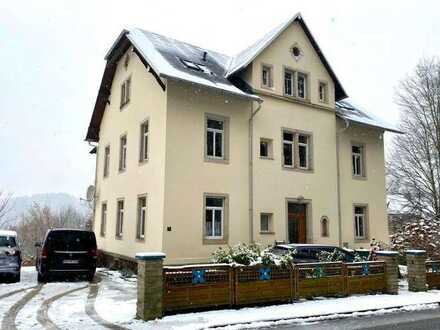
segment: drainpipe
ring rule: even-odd
[[[345,123],[345,127],[336,133],[336,149],[337,171],[337,187],[338,209],[338,227],[339,243],[339,247],[342,247],[343,243],[342,242],[342,224],[341,203],[341,196],[340,169],[340,159],[339,161],[340,154],[339,149],[340,151],[340,145],[339,140],[341,133],[342,133],[349,128],[350,124],[348,120],[344,118],[343,119]]]
[[[253,211],[253,119],[258,112],[260,111],[261,107],[262,100],[258,102],[258,107],[253,111],[253,103],[251,103],[250,111],[249,126],[249,242],[250,244],[254,243],[254,234]]]
[[[93,203],[93,217],[91,226],[92,228],[91,229],[93,232],[95,228],[95,224],[96,206],[96,199],[97,181],[97,177],[98,157],[98,144],[93,144],[92,142],[88,141],[89,146],[97,148],[97,151],[95,157],[95,172],[94,185],[95,189]]]

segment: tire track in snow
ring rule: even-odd
[[[114,330],[128,330],[127,328],[111,323],[104,319],[96,312],[95,305],[96,300],[99,290],[99,284],[102,280],[100,275],[96,273],[95,279],[89,286],[90,290],[87,299],[86,306],[85,310],[87,315],[94,321],[98,324],[106,328]]]
[[[41,325],[47,329],[52,330],[58,330],[61,328],[58,328],[54,322],[49,318],[48,313],[51,304],[57,300],[65,296],[75,292],[78,291],[86,289],[88,285],[72,289],[53,296],[42,303],[37,312],[37,320]]]
[[[3,318],[1,325],[1,330],[15,330],[17,329],[15,323],[17,315],[22,308],[35,296],[40,292],[44,284],[40,284],[35,287],[12,306],[7,312]]]
[[[2,295],[0,295],[0,299],[6,298],[19,293],[27,290],[36,288],[38,286],[30,286],[32,287],[28,287],[15,290]]]

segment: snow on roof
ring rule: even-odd
[[[133,29],[127,32],[127,37],[133,45],[140,53],[152,68],[160,77],[184,81],[211,88],[219,89],[227,93],[260,101],[261,100],[258,96],[246,93],[233,85],[225,76],[226,72],[226,67],[229,62],[229,57],[223,54],[198,47],[154,33],[138,29]],[[203,70],[195,70],[188,63],[194,64]]]
[[[9,236],[16,237],[17,235],[18,234],[14,231],[8,230],[0,230],[0,236]]]
[[[362,109],[362,110],[357,106],[353,105],[353,101],[342,100],[344,101],[336,101],[336,115],[341,118],[360,124],[379,128],[396,133],[404,133],[394,126],[384,121],[378,117]]]
[[[228,71],[226,75],[227,77],[245,67],[249,64],[268,46],[297,18],[301,17],[299,12],[292,17],[275,28],[269,32],[260,39],[246,49],[241,52],[231,59]]]

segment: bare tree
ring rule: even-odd
[[[436,58],[422,60],[417,66],[414,73],[400,83],[397,93],[397,103],[401,110],[400,129],[406,134],[396,136],[393,141],[393,148],[387,166],[389,185],[389,193],[401,206],[402,210],[427,219],[440,218],[440,84],[440,61]]]
[[[0,190],[0,228],[7,226],[7,221],[6,216],[9,211],[10,211],[11,207],[11,202],[12,194]]]
[[[34,205],[24,214],[23,214],[14,228],[18,233],[21,247],[24,257],[32,259],[35,251],[34,243],[42,241],[48,229],[55,228],[77,228],[84,229],[86,225],[87,217],[81,213],[70,207],[65,208],[59,211],[54,211],[46,206],[42,207],[35,202]]]

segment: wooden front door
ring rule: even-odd
[[[306,204],[292,203],[288,202],[288,243],[306,243]]]

